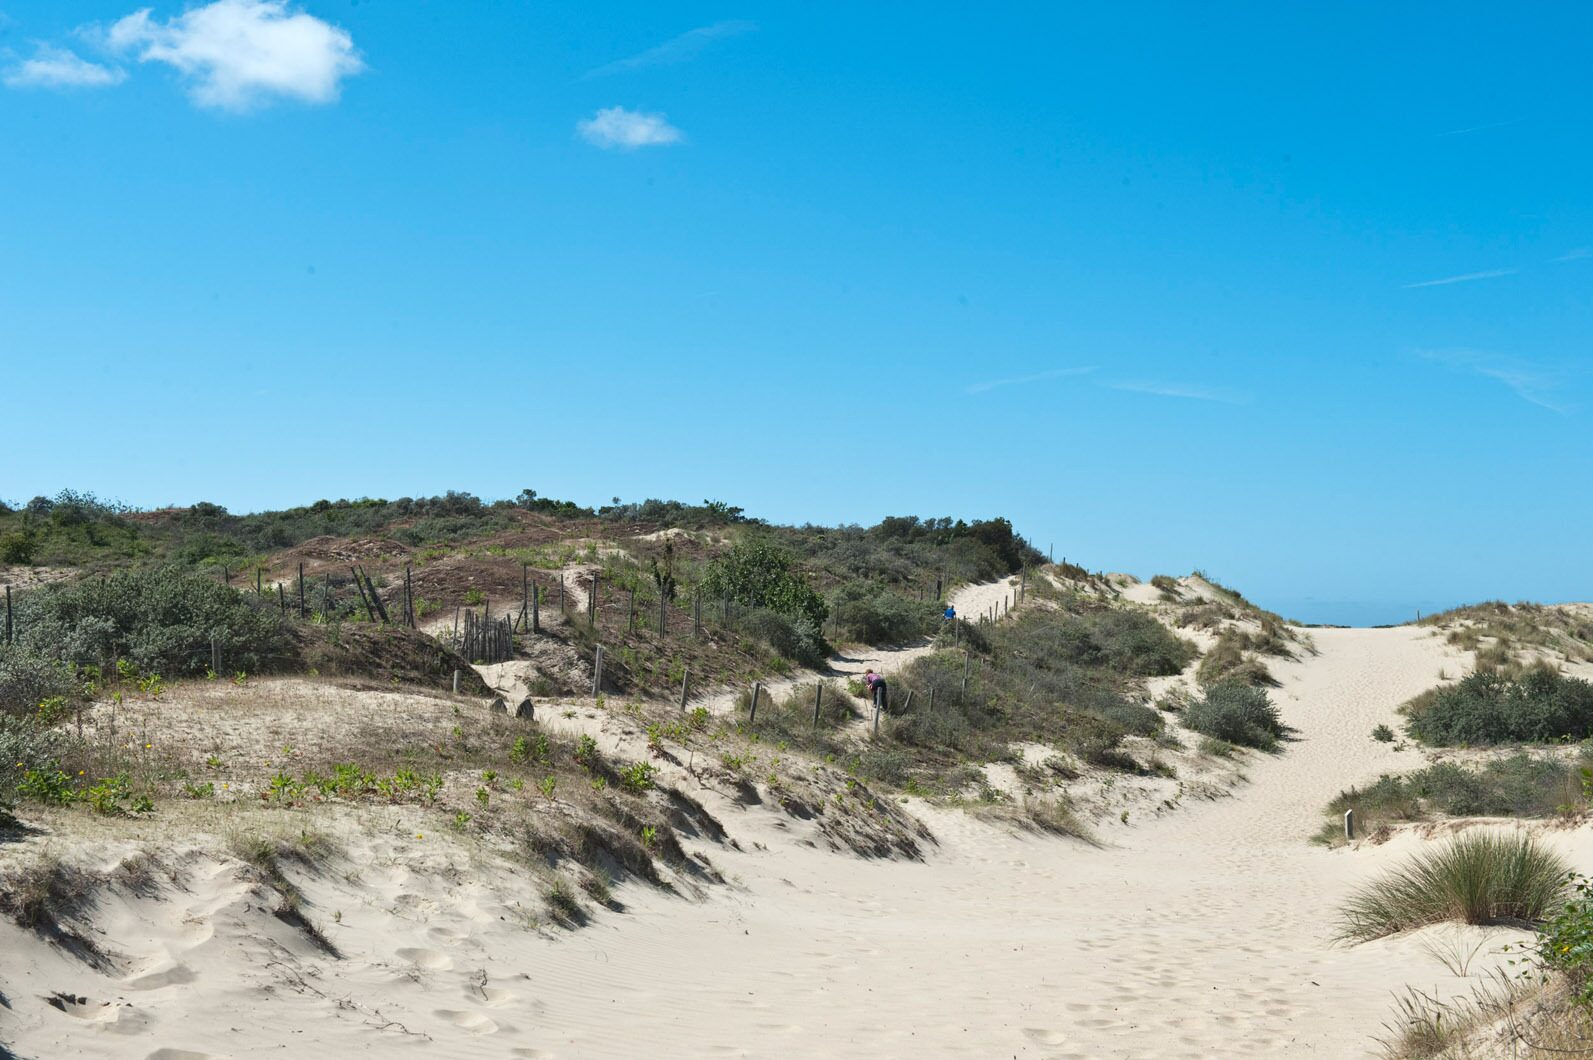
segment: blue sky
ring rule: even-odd
[[[1588,553],[1593,148],[1587,135],[1593,8],[1444,5],[844,5],[561,4],[228,0],[202,5],[0,0],[0,378],[6,391],[0,496],[15,500],[72,486],[148,506],[208,499],[242,511],[336,496],[538,492],[581,500],[721,497],[775,521],[874,521],[886,514],[1008,515],[1035,540],[1092,567],[1150,573],[1201,568],[1305,620],[1380,621],[1475,598],[1593,599]]]

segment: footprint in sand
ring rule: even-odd
[[[1023,1033],[1032,1040],[1045,1045],[1060,1045],[1066,1042],[1066,1035],[1056,1030],[1041,1028],[1024,1028]]]
[[[519,1000],[519,995],[511,991],[497,988],[486,987],[478,991],[473,989],[466,991],[467,1000],[475,1000],[478,993],[488,1007],[499,1008],[507,1006]]]
[[[499,1029],[497,1023],[489,1017],[481,1013],[452,1010],[436,1010],[433,1015],[463,1030],[477,1034],[487,1034],[494,1033]]]
[[[414,947],[408,947],[397,949],[396,954],[399,958],[409,962],[419,968],[430,970],[446,970],[453,966],[453,960],[445,954],[433,949]]]
[[[144,991],[160,989],[167,986],[188,984],[197,980],[197,975],[187,965],[177,964],[169,968],[140,975],[125,981],[123,985],[131,990]]]
[[[146,1060],[219,1060],[212,1054],[196,1051],[166,1047],[162,1047],[147,1055]]]
[[[527,1047],[517,1047],[511,1049],[508,1055],[523,1060],[553,1060],[555,1054],[543,1050]]]

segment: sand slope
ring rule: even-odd
[[[96,973],[9,926],[0,930],[0,1037],[24,1056],[157,1058],[272,1055],[282,1049],[328,1056],[543,1057],[1080,1057],[1365,1056],[1393,992],[1412,982],[1446,995],[1468,988],[1406,937],[1348,949],[1331,945],[1333,910],[1350,887],[1393,857],[1397,846],[1333,852],[1306,844],[1324,803],[1345,786],[1421,760],[1369,738],[1399,703],[1464,665],[1437,637],[1412,628],[1314,631],[1320,655],[1272,667],[1284,685],[1275,695],[1299,738],[1277,757],[1254,756],[1235,799],[1185,802],[1180,812],[1103,831],[1104,847],[1005,831],[966,814],[913,804],[940,841],[923,862],[862,860],[800,844],[776,814],[750,812],[724,821],[741,846],[711,852],[730,884],[694,898],[628,884],[618,894],[627,907],[571,934],[526,929],[535,894],[506,864],[442,837],[416,839],[417,820],[394,808],[350,810],[334,823],[349,852],[334,875],[302,881],[309,904],[344,958],[332,961],[275,919],[225,865],[199,858],[141,897],[121,896],[100,911],[105,938],[127,954],[120,966]],[[62,1008],[40,1004],[43,994],[66,991],[88,1000]]]

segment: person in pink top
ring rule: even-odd
[[[873,704],[882,712],[888,712],[888,690],[886,680],[882,675],[875,673],[872,669],[868,669],[863,678],[864,683],[870,692]]]

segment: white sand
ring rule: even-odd
[[[617,895],[629,907],[575,933],[526,931],[523,920],[538,900],[524,878],[448,836],[416,840],[410,810],[348,810],[341,825],[354,865],[346,877],[305,882],[313,913],[346,956],[339,962],[316,955],[223,865],[203,857],[147,898],[115,897],[98,914],[108,942],[129,955],[125,965],[102,976],[11,927],[0,928],[0,982],[13,1007],[0,1010],[0,1036],[25,1056],[189,1059],[267,1055],[491,1057],[1179,1057],[1368,1055],[1393,993],[1410,982],[1446,995],[1467,990],[1410,936],[1352,948],[1331,945],[1334,910],[1352,886],[1416,841],[1334,852],[1308,845],[1324,804],[1344,786],[1422,761],[1368,736],[1404,700],[1463,668],[1462,659],[1423,629],[1316,630],[1320,656],[1271,666],[1284,685],[1275,696],[1300,737],[1279,757],[1254,756],[1235,799],[1187,802],[1179,813],[1112,831],[1105,849],[1049,837],[1010,834],[965,814],[913,804],[940,840],[922,863],[865,861],[805,846],[775,813],[752,809],[722,819],[743,850],[707,849],[732,883],[691,900],[628,884]],[[1593,870],[1591,832],[1586,828],[1555,837]],[[38,1001],[55,990],[88,997],[62,1012]]]

